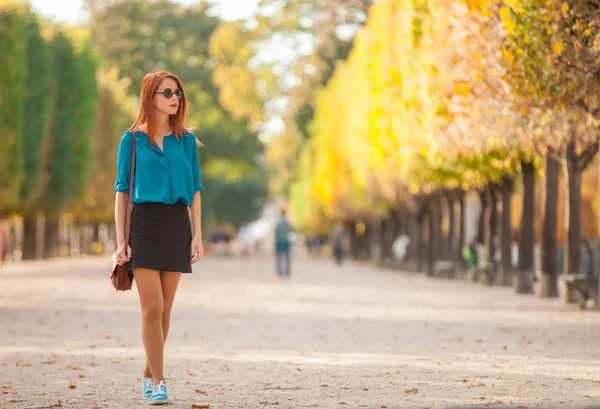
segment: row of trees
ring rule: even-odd
[[[184,82],[192,110],[188,123],[206,147],[200,151],[203,183],[206,187],[203,197],[203,224],[208,227],[228,222],[237,226],[258,216],[266,195],[266,179],[260,159],[263,147],[256,132],[250,131],[246,121],[234,119],[219,106],[218,93],[211,80],[212,69],[208,51],[209,38],[219,24],[219,20],[210,16],[205,3],[185,8],[168,1],[150,3],[133,1],[87,1],[90,12],[89,27],[60,26],[40,19],[20,2],[5,1],[0,7],[0,49],[2,53],[0,86],[0,216],[19,215],[11,218],[12,244],[22,248],[24,259],[58,255],[60,245],[69,246],[69,237],[78,236],[83,250],[88,252],[90,241],[98,241],[101,224],[112,225],[114,209],[115,158],[119,140],[135,118],[140,81],[146,72],[164,68],[176,73]]]
[[[557,296],[557,195],[561,164],[569,185],[566,273],[579,273],[581,262],[581,174],[599,151],[598,122],[600,111],[597,89],[599,76],[598,33],[594,25],[600,10],[592,1],[529,0],[491,1],[383,0],[372,6],[365,27],[359,32],[348,61],[340,65],[326,87],[318,94],[310,138],[302,147],[296,180],[290,194],[298,223],[307,231],[318,231],[334,220],[346,220],[355,232],[356,221],[366,221],[367,236],[381,238],[383,254],[390,253],[391,240],[402,231],[412,236],[415,250],[428,249],[430,274],[437,259],[458,262],[465,240],[463,224],[465,192],[478,191],[482,207],[477,242],[485,244],[489,261],[499,252],[501,260],[497,282],[505,286],[516,282],[517,293],[533,293],[534,245],[534,189],[538,173],[545,173],[542,255],[542,296]],[[522,179],[522,212],[519,233],[519,266],[513,281],[511,258],[511,197],[518,179]]]
[[[37,217],[40,212],[46,215],[46,256],[52,255],[55,248],[52,244],[57,242],[58,217],[61,213],[71,209],[84,192],[91,167],[91,147],[96,105],[98,101],[98,87],[95,72],[98,63],[86,34],[56,26],[44,25],[24,5],[8,3],[0,8],[0,48],[4,57],[1,62],[0,89],[0,215],[18,213],[23,217],[26,233],[25,257],[33,259]]]

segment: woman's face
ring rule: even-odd
[[[165,78],[158,88],[154,97],[154,105],[156,110],[168,115],[175,115],[179,109],[180,99],[177,95],[183,96],[182,95],[183,90],[179,89],[176,81],[171,78]]]

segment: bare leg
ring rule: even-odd
[[[161,272],[160,274],[162,291],[164,306],[163,304],[162,325],[164,343],[166,343],[170,325],[170,316],[177,288],[181,277],[182,272]],[[148,361],[146,361],[146,365],[144,371],[144,377],[152,377],[152,373],[149,366]]]
[[[142,337],[145,350],[149,374],[145,371],[144,376],[152,374],[155,384],[157,384],[164,379],[163,372],[164,336],[162,325],[162,319],[164,308],[164,304],[160,272],[156,270],[137,268],[133,271],[139,295],[142,315]]]
[[[171,312],[179,282],[182,274],[181,272],[161,272],[162,289],[163,293],[164,306],[162,322],[165,343],[169,332]]]

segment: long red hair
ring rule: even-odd
[[[141,104],[139,113],[136,120],[129,130],[134,131],[138,130],[143,124],[146,124],[148,137],[153,145],[155,143],[156,119],[153,104],[153,99],[162,81],[166,78],[172,78],[177,84],[178,88],[182,90],[183,95],[180,101],[178,110],[176,114],[169,117],[169,122],[174,130],[174,134],[178,139],[188,132],[184,124],[187,117],[188,109],[187,97],[180,79],[174,74],[164,70],[144,75],[142,83],[140,97]]]

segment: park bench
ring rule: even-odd
[[[574,290],[580,295],[580,308],[585,308],[587,300],[594,299],[597,303],[598,291],[598,283],[596,277],[585,274],[572,274],[564,275],[562,278],[566,285],[567,291]]]

